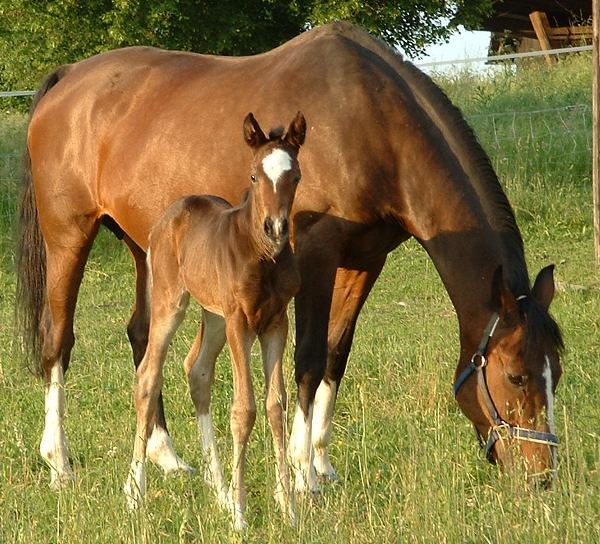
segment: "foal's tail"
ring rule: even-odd
[[[46,255],[43,236],[39,224],[34,187],[32,181],[32,166],[28,145],[24,152],[22,181],[18,208],[16,262],[16,278],[15,321],[16,331],[21,338],[23,352],[27,357],[29,368],[35,376],[43,376],[41,354],[42,348],[41,323],[46,287]],[[40,100],[66,73],[67,66],[62,66],[48,75],[35,95],[30,111],[29,122]]]

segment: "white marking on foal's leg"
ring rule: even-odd
[[[550,433],[555,434],[554,406],[553,381],[549,357],[545,356],[546,363],[544,368],[543,375],[545,382],[547,404],[546,409],[546,418]],[[555,469],[557,465],[557,455],[556,448],[552,447],[551,446],[552,464],[553,469]]]
[[[210,412],[203,414],[197,414],[197,421],[201,439],[201,445],[205,460],[207,464],[206,476],[206,480],[216,493],[221,507],[228,509],[229,503],[227,485],[224,478],[221,464],[218,455],[213,423],[211,413]]]
[[[55,489],[74,480],[74,474],[70,466],[68,458],[68,448],[63,423],[65,398],[64,389],[64,380],[62,366],[58,360],[52,368],[50,382],[46,387],[45,398],[45,424],[40,446],[40,453],[51,469],[51,479],[50,486]]]
[[[137,509],[141,504],[146,492],[145,463],[146,462],[133,459],[131,463],[129,472],[123,490],[125,494],[128,508],[133,511]]]
[[[312,460],[311,431],[313,412],[313,405],[310,404],[307,417],[306,418],[299,404],[297,404],[290,440],[289,453],[290,461],[295,471],[295,490],[299,493],[304,493],[308,491],[315,493],[319,493],[319,486]]]
[[[337,386],[335,382],[326,382],[322,380],[316,392],[312,425],[312,442],[314,450],[314,457],[313,464],[316,470],[317,475],[328,480],[337,480],[337,475],[330,461],[327,449],[331,441],[332,423],[332,419],[336,395]]]
[[[292,158],[287,152],[281,149],[275,149],[263,159],[262,166],[265,173],[268,176],[272,183],[274,188],[275,193],[277,190],[277,183],[283,172],[291,170],[292,166]]]
[[[155,426],[149,439],[147,445],[147,457],[164,471],[166,477],[178,471],[181,471],[192,474],[195,470],[191,467],[177,455],[171,438],[167,432],[163,428]]]
[[[219,458],[210,406],[214,373],[215,361],[225,342],[225,326],[223,318],[206,310],[203,310],[203,324],[184,363],[188,377],[190,393],[196,409],[196,417],[200,438],[201,447],[206,465],[205,474],[205,479],[216,493],[220,504],[224,509],[229,509],[227,488]]]

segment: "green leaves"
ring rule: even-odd
[[[490,6],[490,0],[458,0],[450,4],[444,0],[399,1],[349,0],[257,0],[244,2],[237,0],[46,0],[3,0],[0,6],[0,90],[36,89],[43,75],[60,64],[75,62],[102,51],[130,45],[145,45],[215,54],[238,55],[256,54],[270,49],[288,40],[308,28],[341,19],[359,24],[410,54],[422,52],[426,45],[444,39],[458,23],[477,22]]]

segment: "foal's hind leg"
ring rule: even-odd
[[[273,439],[276,459],[276,480],[275,497],[282,511],[288,518],[293,525],[296,520],[293,497],[290,485],[290,478],[286,458],[286,446],[287,424],[286,418],[287,404],[287,394],[285,388],[282,366],[288,326],[287,315],[284,314],[280,323],[272,329],[260,335],[261,350],[263,358],[266,392],[266,411]]]
[[[153,291],[152,312],[147,350],[137,370],[137,383],[135,392],[136,418],[137,423],[132,461],[124,488],[129,508],[134,509],[139,505],[145,494],[145,464],[148,440],[157,409],[159,396],[162,385],[162,368],[169,344],[177,328],[183,319],[190,295],[180,286],[176,285],[172,286],[155,284]]]
[[[224,345],[226,339],[224,318],[204,310],[201,328],[187,357],[184,365],[188,378],[190,393],[196,409],[196,415],[204,457],[206,464],[206,479],[216,493],[220,504],[224,507],[228,506],[227,488],[218,454],[210,407],[212,387],[214,382],[214,373],[216,360]]]
[[[149,323],[150,318],[148,303],[148,272],[146,262],[146,253],[130,238],[125,235],[124,240],[134,259],[136,270],[136,294],[134,310],[128,325],[127,330],[133,353],[135,368],[139,367],[147,347]],[[172,440],[168,432],[165,416],[162,392],[160,392],[158,399],[158,406],[152,432],[147,445],[147,452],[148,458],[162,469],[166,476],[177,471],[193,472],[193,469],[178,456],[174,448]]]
[[[91,224],[88,236],[83,238],[79,229],[68,240],[68,245],[58,245],[54,243],[46,243],[46,299],[42,317],[42,364],[46,384],[45,401],[45,424],[40,446],[40,453],[51,469],[51,487],[57,488],[75,478],[68,459],[68,446],[63,424],[65,399],[64,386],[64,374],[68,367],[72,347],[74,343],[73,320],[77,296],[85,265],[97,228]],[[62,233],[66,241],[68,232],[66,228]]]
[[[330,461],[327,449],[331,443],[332,421],[335,402],[340,383],[344,374],[359,313],[375,281],[379,275],[385,261],[385,256],[369,263],[369,270],[354,270],[338,269],[330,314],[327,364],[325,375],[316,392],[312,426],[312,443],[314,450],[313,464],[321,481],[333,481],[338,478]]]

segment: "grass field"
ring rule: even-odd
[[[557,428],[561,440],[559,478],[552,491],[537,491],[498,471],[482,459],[470,425],[459,411],[450,390],[458,353],[457,324],[452,306],[430,260],[413,240],[393,252],[361,316],[346,377],[339,397],[331,454],[341,482],[326,488],[316,504],[300,503],[298,528],[283,525],[270,492],[274,482],[273,450],[261,405],[248,454],[248,542],[358,543],[403,542],[600,542],[600,315],[599,277],[593,261],[590,104],[591,58],[580,55],[549,71],[540,64],[500,73],[491,81],[470,72],[438,77],[442,85],[465,112],[494,161],[522,228],[531,273],[554,261],[558,291],[552,310],[563,329],[566,346],[556,408]],[[76,316],[76,343],[67,380],[66,425],[77,481],[73,488],[56,494],[48,489],[48,472],[37,452],[43,424],[43,386],[29,375],[18,358],[12,325],[14,291],[13,256],[14,212],[19,160],[6,158],[22,148],[24,117],[5,113],[0,125],[0,543],[230,542],[243,539],[230,531],[230,524],[199,476],[164,479],[154,467],[149,467],[147,507],[137,515],[128,515],[121,489],[130,461],[134,427],[132,364],[125,329],[133,299],[133,268],[126,250],[106,232],[101,233],[88,264]],[[165,371],[166,408],[173,437],[181,456],[198,468],[201,464],[194,414],[180,363],[194,334],[197,309],[193,308],[175,341]],[[226,355],[219,362],[214,408],[222,459],[230,458],[228,410],[231,399],[231,376]],[[290,348],[287,357],[288,390],[295,399]],[[254,377],[257,391],[263,389],[259,363]]]

